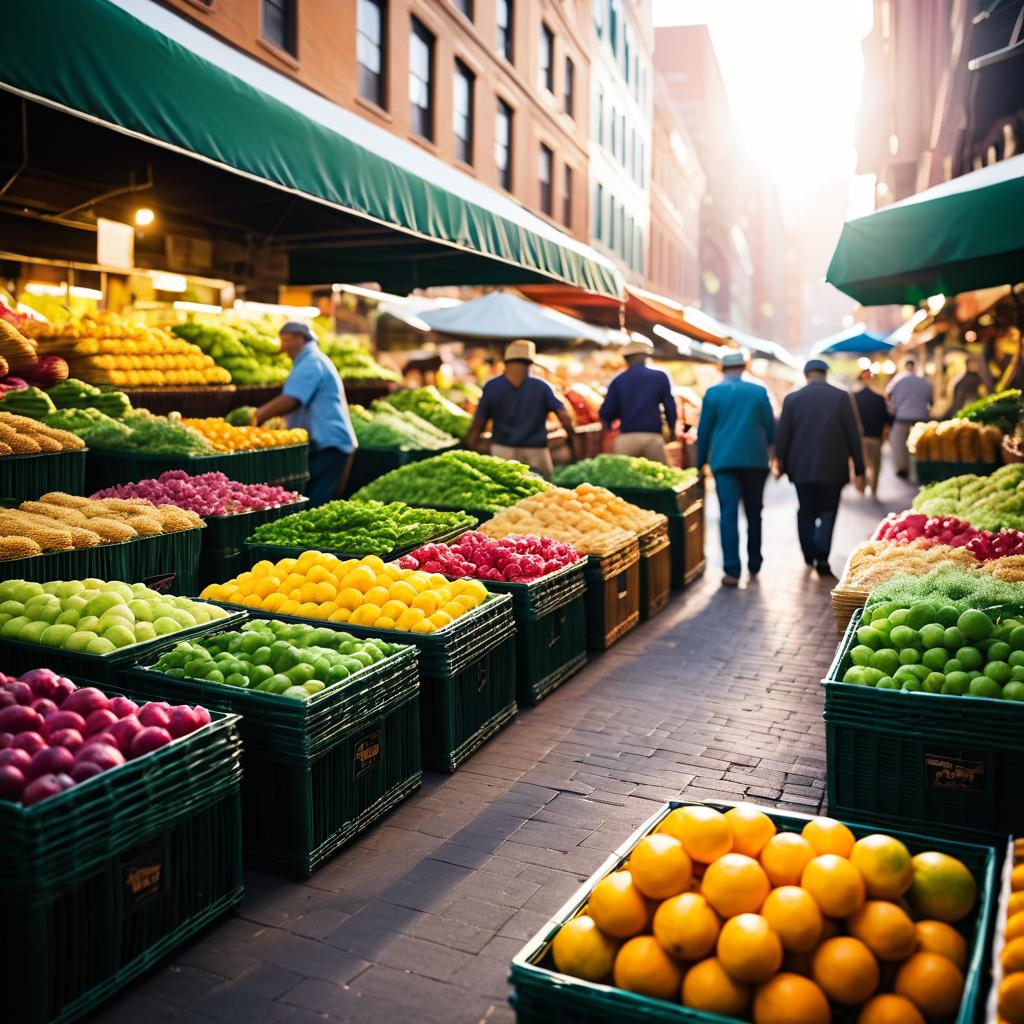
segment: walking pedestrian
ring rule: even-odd
[[[964,372],[954,381],[953,385],[951,406],[947,415],[953,415],[961,409],[982,397],[984,392],[984,381],[981,375],[981,361],[977,356],[971,355],[966,358]]]
[[[861,441],[865,466],[867,489],[872,497],[877,497],[883,441],[892,423],[892,417],[884,396],[872,387],[874,376],[870,369],[864,369],[859,376],[860,387],[853,393],[860,423]]]
[[[622,351],[628,368],[613,379],[599,413],[602,423],[607,431],[615,421],[619,420],[619,433],[613,443],[613,451],[617,454],[642,457],[667,464],[667,455],[663,433],[662,412],[671,437],[674,433],[676,418],[676,408],[670,379],[665,372],[648,366],[647,361],[653,350],[653,344],[645,339],[631,341]]]
[[[309,459],[310,481],[307,489],[310,507],[318,506],[342,496],[350,472],[353,453],[358,444],[351,421],[343,385],[336,367],[319,348],[314,332],[308,325],[297,321],[288,321],[279,332],[282,350],[292,358],[293,365],[280,394],[258,408],[253,416],[256,426],[275,416],[286,416],[288,428],[304,428],[309,436]]]
[[[472,423],[466,437],[466,446],[472,448],[489,421],[493,423],[491,454],[497,457],[522,462],[546,479],[550,479],[553,469],[546,427],[548,414],[554,412],[565,430],[575,459],[576,445],[573,422],[567,409],[547,382],[531,375],[530,369],[536,358],[536,347],[532,341],[519,340],[509,343],[504,356],[504,373],[486,382]]]
[[[829,563],[832,536],[842,491],[850,476],[849,461],[853,460],[856,487],[864,488],[864,465],[862,447],[853,404],[850,394],[827,383],[828,365],[821,359],[812,359],[804,365],[805,386],[786,396],[776,432],[776,473],[785,473],[796,488],[799,505],[797,516],[798,535],[805,562],[823,578],[833,576]]]
[[[723,586],[737,586],[741,573],[738,516],[739,505],[742,501],[747,524],[747,564],[750,577],[755,579],[762,566],[762,533],[761,522],[764,488],[769,469],[769,449],[774,435],[774,418],[767,390],[762,386],[742,379],[747,357],[741,352],[727,352],[722,360],[723,380],[709,388],[704,396],[698,428],[697,464],[700,469],[709,464],[714,477],[720,512],[720,535],[723,554]]]
[[[909,478],[910,456],[906,443],[914,423],[929,420],[932,397],[932,388],[929,382],[917,374],[915,358],[907,358],[904,363],[904,372],[891,381],[887,389],[887,396],[894,421],[889,438],[889,442],[897,475],[903,479]]]

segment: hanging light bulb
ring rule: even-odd
[[[133,216],[134,222],[137,227],[146,227],[151,225],[155,220],[155,213],[150,207],[140,207],[135,210]]]

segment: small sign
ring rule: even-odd
[[[97,262],[103,269],[126,271],[131,271],[134,267],[134,250],[135,230],[132,225],[103,218],[97,218]]]
[[[983,792],[985,788],[985,765],[983,760],[925,753],[924,757],[925,763],[926,784],[928,788],[939,789],[949,789],[972,792]]]
[[[382,759],[382,745],[381,728],[377,726],[365,733],[355,741],[354,750],[354,778],[358,779],[363,774],[381,763]]]
[[[123,867],[124,904],[126,908],[132,908],[159,894],[162,887],[162,845],[157,843],[145,850],[138,851]]]

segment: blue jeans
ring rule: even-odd
[[[344,452],[337,448],[311,448],[309,456],[310,479],[307,491],[310,507],[315,507],[340,497],[344,490],[353,453]]]
[[[803,483],[795,485],[799,504],[797,515],[798,534],[805,561],[810,562],[828,561],[843,483]]]
[[[720,511],[720,531],[724,573],[737,579],[741,573],[738,518],[739,505],[742,500],[747,523],[747,555],[748,567],[751,572],[758,572],[762,564],[761,544],[762,536],[761,516],[763,503],[763,492],[768,473],[768,469],[739,468],[733,469],[714,470],[714,475]]]

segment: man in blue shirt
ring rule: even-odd
[[[600,417],[606,430],[618,419],[620,432],[613,442],[613,451],[618,454],[643,457],[667,464],[667,456],[662,430],[662,409],[670,434],[674,433],[676,418],[676,408],[670,379],[665,372],[647,366],[647,358],[653,351],[653,345],[644,338],[630,343],[621,351],[627,363],[627,369],[614,378],[609,386],[605,400],[600,409]]]
[[[504,373],[486,383],[471,426],[466,438],[466,446],[473,448],[489,420],[493,423],[491,452],[493,456],[523,462],[545,478],[550,479],[553,469],[546,428],[547,415],[553,411],[565,429],[575,458],[576,450],[573,422],[564,404],[545,381],[530,375],[530,366],[535,361],[536,349],[533,341],[517,340],[508,345],[504,358]]]
[[[747,360],[742,352],[732,350],[722,358],[723,380],[705,392],[698,429],[698,468],[709,464],[714,476],[720,511],[720,532],[723,555],[723,586],[737,586],[741,571],[739,544],[738,507],[742,500],[747,523],[748,568],[751,578],[756,577],[762,565],[761,541],[762,537],[761,518],[764,488],[769,469],[769,450],[774,434],[774,417],[767,391],[764,387],[741,379]]]
[[[352,454],[357,445],[340,376],[332,361],[320,350],[312,329],[306,324],[290,320],[280,331],[281,349],[293,359],[293,367],[280,394],[257,409],[254,419],[257,426],[276,416],[286,416],[289,428],[304,428],[309,435],[309,456],[310,478],[308,493],[310,507],[321,505],[341,496],[350,470]]]

